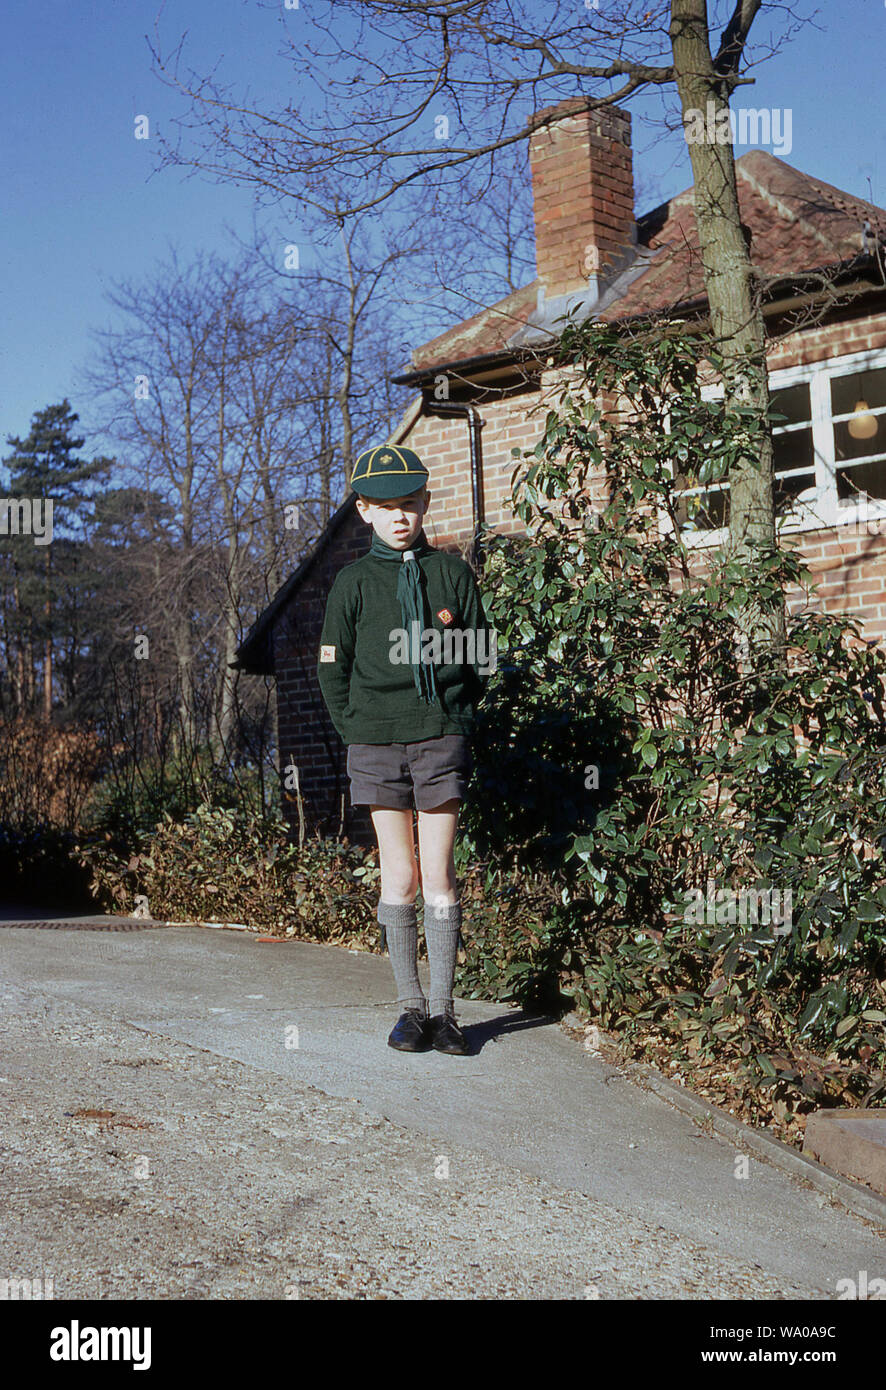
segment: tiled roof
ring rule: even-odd
[[[533,280],[530,284],[513,292],[503,299],[443,333],[412,353],[413,369],[419,370],[438,363],[467,360],[505,347],[509,338],[526,323],[529,317],[536,309],[538,280]]]
[[[878,239],[886,238],[886,210],[805,174],[764,150],[751,150],[735,162],[741,219],[751,233],[751,256],[756,269],[764,276],[794,276],[849,261],[871,249],[864,236],[865,222]],[[703,271],[695,219],[692,187],[637,220],[637,254],[634,271],[614,286],[617,294],[596,310],[594,317],[611,321],[664,310],[705,297]],[[536,310],[539,284],[537,279],[413,351],[412,372],[420,372],[492,354],[509,354],[514,336],[525,341],[525,328]]]

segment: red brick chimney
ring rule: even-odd
[[[596,287],[619,267],[635,237],[630,113],[612,105],[589,110],[583,97],[569,99],[540,111],[532,118],[529,151],[533,187],[537,272],[545,300]]]

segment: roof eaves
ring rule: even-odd
[[[544,319],[537,317],[515,333],[506,346],[493,352],[431,365],[391,379],[394,384],[420,385],[439,373],[460,371],[466,374],[487,365],[530,357],[538,357],[555,345],[557,336],[542,324],[555,322],[565,300],[569,299],[575,322],[582,322],[613,307],[634,281],[641,277],[655,257],[668,249],[668,242],[651,251],[639,246],[637,258],[617,275],[598,297],[577,295],[547,302],[548,313]],[[862,251],[844,260],[796,272],[787,272],[774,277],[764,288],[764,300],[773,297],[777,287],[792,285],[799,287],[824,275],[841,278],[866,270],[876,271],[879,264],[876,253]],[[669,315],[693,315],[708,309],[707,294],[703,293],[661,308],[641,310],[615,318],[612,322],[627,325],[653,320]],[[536,335],[524,343],[520,340],[533,328]]]
[[[393,385],[419,385],[440,373],[453,372],[457,370],[464,372],[515,360],[533,359],[538,356],[537,351],[529,349],[515,351],[511,346],[504,347],[470,357],[430,364],[407,373],[389,378]]]
[[[649,265],[665,248],[660,247],[653,250],[641,245],[632,245],[614,275],[600,286],[594,285],[583,290],[549,300],[541,300],[535,313],[510,336],[503,347],[487,353],[430,364],[391,378],[393,385],[422,385],[437,374],[458,371],[466,374],[494,364],[534,358],[554,346],[561,330],[553,328],[559,319],[569,316],[579,323],[602,311],[624,294],[628,287],[645,272]]]

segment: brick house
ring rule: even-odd
[[[417,392],[389,442],[406,442],[428,463],[433,497],[425,528],[431,544],[471,557],[475,529],[481,521],[503,533],[523,529],[508,507],[514,448],[533,446],[542,432],[544,392],[556,381],[545,357],[554,321],[566,312],[617,323],[677,311],[682,318],[705,315],[706,303],[691,188],[635,220],[629,113],[611,106],[591,112],[576,98],[537,114],[530,142],[538,278],[412,352],[411,370],[393,379]],[[764,305],[771,393],[786,422],[776,430],[776,487],[793,511],[786,524],[817,578],[823,605],[863,618],[867,637],[886,636],[886,212],[807,175],[764,151],[753,150],[736,159],[740,210],[756,268],[766,279]],[[348,807],[345,750],[329,721],[316,681],[315,666],[326,595],[337,570],[367,551],[369,535],[350,495],[337,510],[316,545],[256,620],[236,654],[240,670],[276,676],[281,768],[296,766],[307,826],[336,831],[341,821],[353,840],[374,844],[368,813]],[[719,542],[717,493],[708,490],[693,545]],[[283,791],[289,824],[298,825],[296,794]],[[817,322],[803,325],[817,307]]]

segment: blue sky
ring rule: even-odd
[[[143,112],[163,128],[180,104],[153,74],[146,37],[159,13],[162,46],[167,50],[187,31],[185,54],[191,68],[218,76],[274,107],[277,97],[291,92],[288,63],[277,56],[283,27],[310,26],[309,0],[296,12],[247,0],[166,0],[162,5],[138,0],[8,0],[4,13],[2,186],[5,204],[0,232],[3,278],[0,356],[0,447],[5,455],[7,434],[26,434],[34,411],[67,395],[87,423],[89,404],[76,390],[77,373],[90,355],[90,330],[114,321],[103,295],[115,279],[139,279],[175,245],[184,259],[201,249],[231,252],[226,225],[248,242],[254,225],[274,227],[299,240],[291,211],[253,210],[251,191],[176,169],[155,173],[156,144],[133,139],[133,119]],[[879,102],[886,31],[886,6],[873,0],[831,0],[780,54],[756,71],[757,82],[732,103],[792,110],[792,148],[785,162],[858,196],[886,205],[886,162]],[[640,213],[690,184],[688,153],[679,135],[658,134],[634,112],[635,173]],[[782,32],[780,13],[775,10],[758,32]],[[83,453],[101,452],[105,445],[90,435]]]

